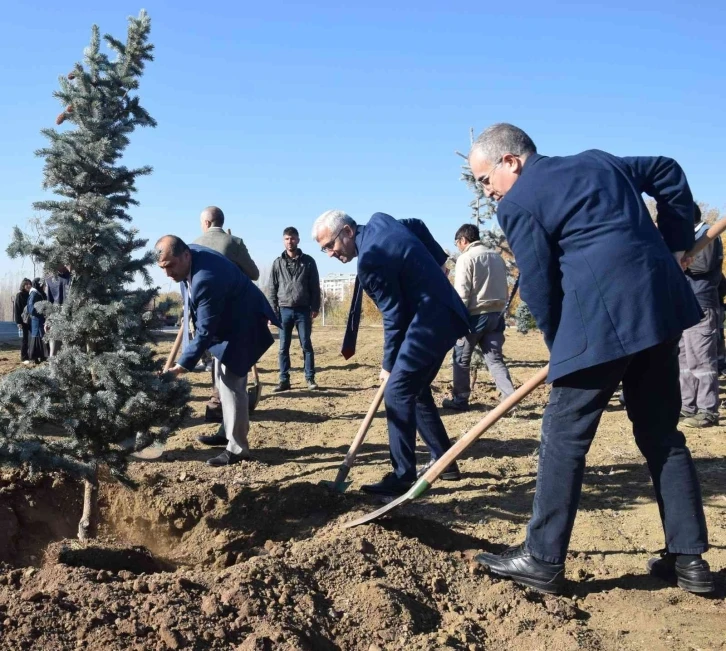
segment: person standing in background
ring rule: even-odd
[[[32,283],[30,279],[24,278],[21,283],[19,291],[16,295],[13,304],[13,318],[18,327],[19,332],[22,336],[21,351],[21,362],[26,365],[30,364],[28,352],[30,325],[30,319],[27,323],[22,318],[24,309],[26,308]]]
[[[45,284],[43,278],[35,278],[30,289],[27,304],[27,312],[30,317],[30,326],[28,356],[30,361],[38,363],[43,361],[48,357],[47,352],[46,345],[43,338],[45,330],[45,317],[38,312],[36,306],[38,303],[48,300],[45,291]]]
[[[304,372],[308,388],[313,390],[318,388],[315,378],[314,352],[311,340],[312,322],[319,314],[321,299],[321,291],[318,271],[314,259],[298,248],[300,238],[298,230],[293,227],[287,227],[283,233],[284,252],[273,262],[270,281],[270,302],[282,325],[279,336],[279,383],[273,391],[278,392],[290,390],[290,356],[289,352],[293,329],[296,328],[304,356]]]

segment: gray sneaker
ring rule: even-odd
[[[308,389],[312,390],[316,390],[319,388],[317,383],[316,383],[314,379],[308,379],[307,382]]]
[[[682,426],[690,428],[703,428],[717,426],[719,422],[719,418],[717,414],[715,414],[703,411],[699,411],[698,413],[683,419],[680,423]]]

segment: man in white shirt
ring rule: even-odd
[[[509,372],[503,360],[504,324],[501,314],[507,299],[506,265],[500,254],[485,247],[481,241],[477,227],[472,224],[465,224],[458,229],[455,238],[455,243],[461,254],[457,260],[455,270],[455,289],[469,311],[471,334],[458,340],[454,350],[453,377],[453,398],[442,401],[444,408],[466,410],[471,392],[470,383],[470,363],[474,348],[478,345],[482,351],[486,365],[503,399],[514,391]]]

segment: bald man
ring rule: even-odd
[[[223,211],[215,206],[209,206],[202,211],[200,218],[202,235],[196,239],[194,243],[214,250],[222,254],[234,263],[253,281],[259,280],[259,270],[254,262],[241,238],[228,234],[223,227],[225,219]]]
[[[159,239],[156,245],[157,263],[167,276],[180,283],[186,321],[189,316],[195,325],[196,336],[184,350],[175,366],[169,371],[175,375],[180,375],[194,368],[206,349],[214,356],[215,381],[220,390],[224,427],[228,443],[225,451],[207,462],[211,466],[226,466],[249,459],[248,431],[249,427],[248,402],[246,386],[248,372],[274,341],[268,327],[268,320],[279,327],[279,323],[265,296],[236,265],[222,255],[210,249],[193,244],[188,247],[179,237],[168,235]]]

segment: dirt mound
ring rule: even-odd
[[[515,636],[541,640],[545,634],[552,643],[548,648],[576,648],[577,635],[590,634],[567,598],[544,598],[509,584],[492,582],[461,554],[455,556],[429,548],[417,540],[377,526],[343,531],[333,522],[307,539],[296,542],[266,542],[256,555],[238,559],[234,565],[224,569],[179,568],[173,572],[158,572],[159,562],[147,550],[121,548],[110,539],[87,547],[65,542],[52,547],[42,568],[0,570],[0,624],[4,640],[14,648],[62,649],[67,648],[150,649],[178,648],[303,649],[430,649],[441,648],[482,649]]]
[[[220,452],[197,444],[196,436],[215,432],[218,426],[203,423],[203,408],[209,393],[208,374],[192,375],[194,414],[158,461],[130,465],[138,490],[104,482],[100,488],[101,537],[84,547],[74,539],[81,510],[82,487],[56,474],[31,476],[19,471],[0,471],[0,649],[138,651],[182,649],[407,651],[411,650],[604,651],[723,649],[724,598],[726,446],[721,427],[691,434],[689,440],[699,471],[713,547],[707,557],[717,571],[719,591],[713,600],[695,597],[644,574],[645,561],[662,543],[662,530],[648,475],[630,435],[626,415],[616,403],[605,415],[588,460],[581,505],[567,562],[568,593],[560,597],[544,596],[487,575],[472,559],[480,550],[497,551],[523,538],[536,479],[539,421],[548,391],[542,387],[466,452],[460,463],[464,476],[460,483],[438,482],[424,497],[366,526],[344,530],[339,525],[379,506],[355,489],[390,470],[385,421],[377,416],[349,477],[354,484],[342,495],[318,484],[332,479],[376,391],[381,349],[380,332],[361,331],[355,365],[340,362],[338,340],[316,329],[319,392],[302,388],[302,376],[293,376],[293,390],[280,395],[266,392],[254,415],[250,438],[255,461],[224,468],[210,468],[204,461]],[[507,348],[515,381],[519,384],[545,363],[546,352],[538,337],[508,336]],[[473,392],[471,412],[441,413],[450,437],[459,437],[497,401],[492,384],[481,381]],[[276,381],[274,350],[260,364],[263,383]],[[433,388],[437,401],[446,395],[446,368]],[[429,460],[422,447],[418,463]]]

